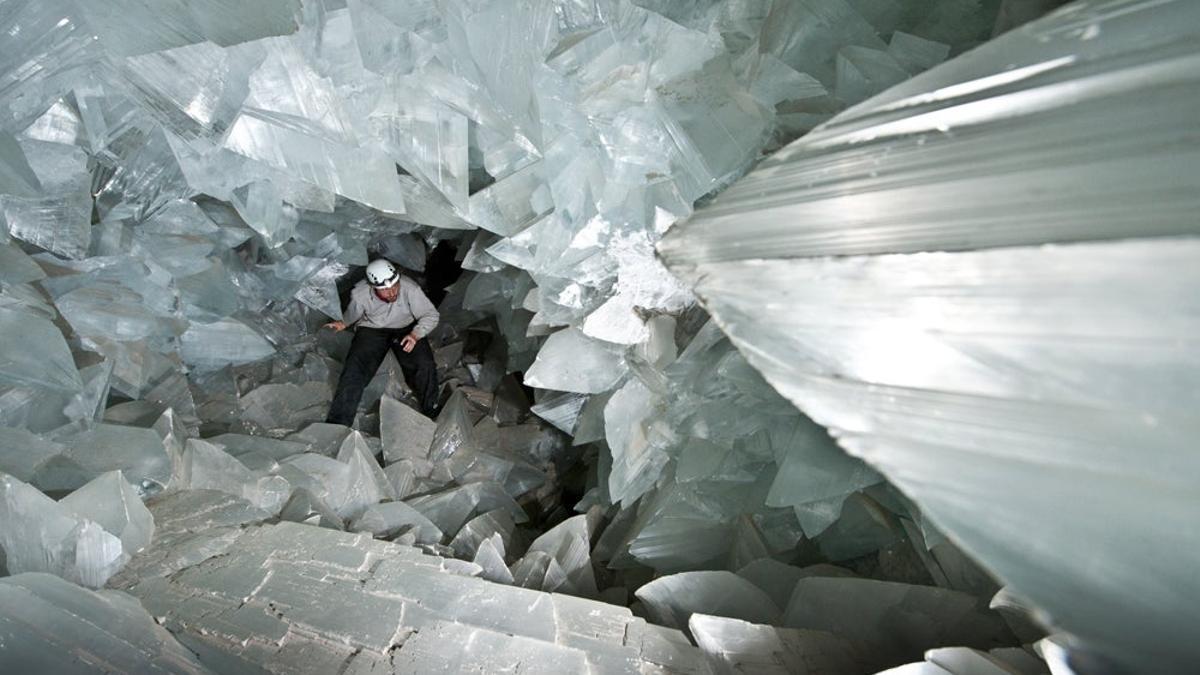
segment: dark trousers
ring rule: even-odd
[[[432,349],[427,339],[421,338],[411,352],[404,352],[400,343],[401,339],[411,331],[412,325],[401,329],[357,328],[330,407],[327,422],[351,426],[364,390],[380,367],[389,348],[395,354],[406,382],[416,395],[426,416],[433,417],[437,406],[438,392],[437,372]]]

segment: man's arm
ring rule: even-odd
[[[343,320],[346,326],[351,326],[358,322],[362,318],[365,313],[365,307],[351,294],[346,311],[343,314]]]
[[[340,332],[351,326],[361,319],[365,311],[363,307],[358,303],[352,294],[346,310],[343,314],[343,321],[336,321],[325,324],[325,326]]]
[[[411,330],[417,339],[424,338],[435,329],[440,319],[440,315],[436,308],[419,287],[414,283],[406,290],[406,298],[417,325]]]

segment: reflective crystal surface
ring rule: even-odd
[[[164,628],[158,625],[134,597],[116,590],[90,591],[46,573],[24,573],[0,579],[0,602],[7,608],[22,607],[19,617],[8,612],[0,624],[5,650],[3,661],[6,667],[18,672],[84,673],[100,662],[106,667],[125,672],[173,672],[200,675],[215,672],[200,663],[195,654],[183,646]]]
[[[395,462],[405,459],[427,459],[435,436],[435,424],[417,411],[385,395],[380,401],[380,434],[385,461]]]
[[[100,424],[91,429],[60,438],[66,447],[63,457],[75,463],[89,479],[114,470],[121,470],[126,479],[133,483],[142,494],[156,492],[169,483],[172,476],[172,461],[160,436],[154,430],[107,424]],[[56,489],[73,489],[79,485],[61,484]]]
[[[434,544],[441,541],[442,533],[440,529],[414,508],[402,502],[389,502],[370,506],[353,521],[350,529],[354,531],[369,532],[376,538],[392,538],[410,529],[415,534],[414,543]]]
[[[278,476],[262,476],[252,471],[232,456],[210,443],[197,439],[190,439],[187,444],[183,457],[181,486],[193,489],[206,489],[219,490],[245,499],[252,504],[270,513],[278,513],[290,494],[289,482]]]
[[[527,672],[573,672],[619,665],[636,670],[666,667],[669,663],[656,641],[643,636],[649,627],[626,609],[588,600],[519,588],[456,573],[457,565],[405,545],[374,540],[368,536],[290,523],[235,529],[232,539],[173,570],[147,566],[138,577],[123,577],[120,587],[139,599],[151,616],[172,627],[181,643],[194,651],[202,663],[217,670],[289,665],[298,671],[317,672],[352,659],[390,673],[466,667],[513,668],[519,665]],[[698,659],[698,650],[684,644],[678,654]],[[164,523],[177,521],[179,516],[164,511],[155,515]],[[208,532],[207,538],[214,543],[218,533]]]
[[[833,434],[844,449],[871,464],[920,506],[923,515],[1013,589],[1095,650],[1136,670],[1141,662],[1194,662],[1196,648],[1181,628],[1195,611],[1180,600],[1199,591],[1190,565],[1167,551],[1194,550],[1200,543],[1186,524],[1198,513],[1187,482],[1194,469],[1195,313],[1196,192],[1189,176],[1198,147],[1175,140],[1194,124],[1187,117],[1200,92],[1196,84],[1197,7],[1187,2],[1095,2],[1075,2],[870,98],[777,153],[669,233],[658,248],[671,269],[695,282],[695,291],[746,357],[783,395]],[[936,57],[934,47],[895,33],[886,52],[906,69]],[[854,57],[857,76],[882,71],[881,45],[863,45],[876,51]],[[800,520],[821,528],[833,519],[831,509],[805,508]]]
[[[154,523],[151,515],[144,505],[138,493],[118,470],[103,474],[61,500],[60,505],[80,518],[95,521],[107,532],[119,538],[126,553],[132,556],[150,544],[154,533]]]
[[[589,338],[573,328],[552,334],[538,354],[538,359],[526,375],[525,381],[527,385],[548,389],[584,393],[595,393],[608,390],[619,381],[624,373],[625,367],[618,346]]]
[[[46,319],[10,308],[0,306],[0,382],[13,385],[33,385],[74,392],[82,390],[82,382],[72,360],[70,352],[59,330]]]
[[[368,507],[386,498],[394,497],[391,485],[360,432],[354,431],[344,439],[336,459],[347,466],[345,492],[335,508],[343,519],[352,519],[358,517]]]
[[[90,588],[100,588],[129,558],[118,535],[107,531],[95,521],[80,517],[67,505],[58,504],[35,488],[6,474],[0,474],[0,543],[6,555],[6,566],[10,573],[46,572]]]
[[[782,628],[756,624],[736,619],[700,614],[693,614],[689,622],[690,631],[714,672],[797,673],[848,672],[870,672],[869,656],[862,653],[859,646],[846,639],[821,631]]]
[[[718,615],[763,624],[777,624],[780,618],[780,607],[762,591],[749,582],[728,571],[695,571],[662,577],[638,589],[637,595],[658,623],[678,628],[687,628],[690,617],[702,608]]]

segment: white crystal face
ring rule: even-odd
[[[1200,159],[1196,146],[1177,142],[1200,95],[1194,71],[1197,7],[1185,4],[1080,2],[1017,30],[849,109],[770,158],[667,235],[658,248],[670,269],[695,282],[695,291],[748,360],[785,396],[831,432],[851,455],[867,461],[919,505],[926,518],[986,564],[1023,603],[1129,669],[1151,660],[1185,663],[1196,657],[1178,622],[1193,611],[1180,602],[1179,589],[1197,589],[1191,566],[1175,555],[1147,553],[1197,549],[1190,476],[1195,474],[1196,311],[1197,195],[1192,169]],[[897,32],[887,51],[839,53],[837,88],[851,88],[941,52]],[[804,530],[847,528],[865,504],[859,498],[796,506]],[[824,475],[785,462],[767,503],[792,489],[820,491]],[[977,654],[942,654],[927,660],[938,665]],[[1011,2],[1000,23],[1027,8]],[[1042,653],[1071,651],[1051,640]]]

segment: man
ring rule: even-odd
[[[364,389],[373,377],[390,349],[399,361],[405,380],[420,401],[422,412],[428,417],[434,417],[438,396],[437,372],[432,350],[426,337],[438,324],[440,314],[415,282],[401,275],[389,261],[377,258],[366,267],[366,278],[353,288],[343,320],[324,325],[339,332],[355,325],[355,334],[330,407],[327,422],[351,426]]]

